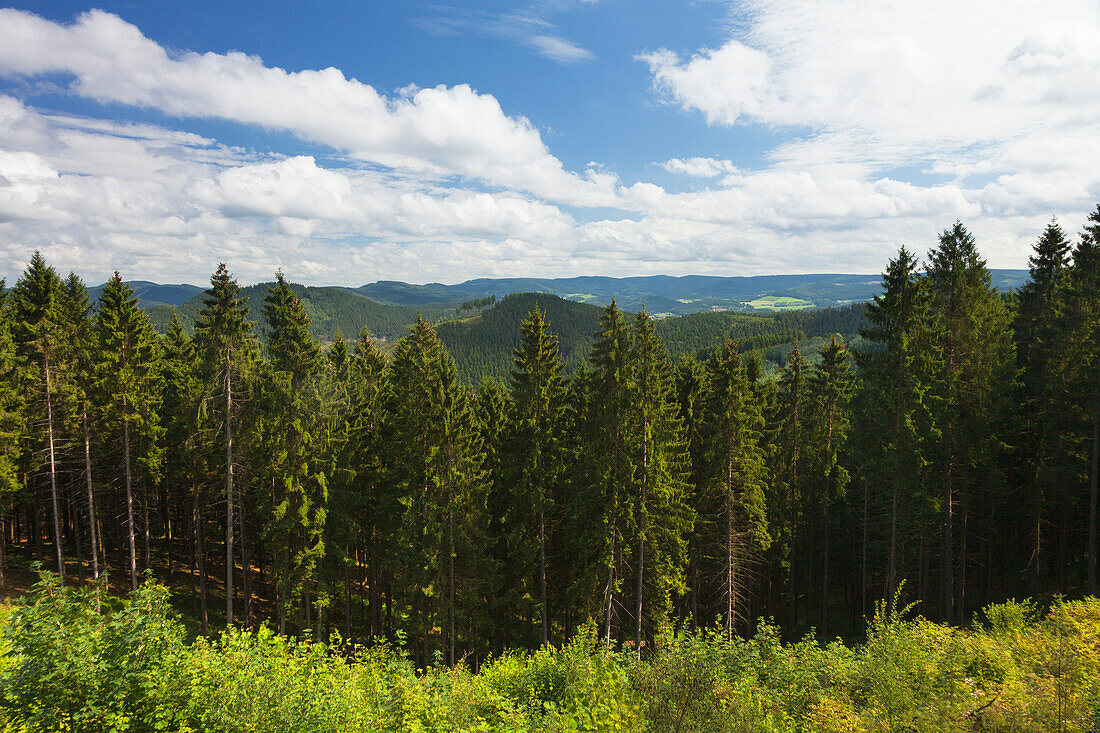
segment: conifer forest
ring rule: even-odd
[[[0,289],[0,583],[35,585],[3,611],[0,710],[11,730],[386,730],[1089,731],[1100,722],[1100,640],[1098,482],[1100,455],[1100,207],[1075,231],[1054,220],[1036,235],[1026,285],[1011,291],[994,288],[974,235],[958,221],[934,241],[901,248],[881,273],[881,294],[866,304],[828,312],[863,324],[856,339],[826,333],[808,354],[793,339],[777,374],[764,368],[764,350],[782,341],[746,337],[670,354],[661,332],[688,337],[643,310],[602,309],[587,353],[562,354],[555,319],[537,306],[506,324],[518,341],[506,369],[469,386],[436,329],[460,328],[425,318],[383,343],[366,331],[316,341],[300,298],[282,273],[248,310],[229,265],[217,266],[193,323],[176,314],[158,330],[118,272],[93,302],[85,283],[35,252],[17,280]]]

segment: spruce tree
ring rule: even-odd
[[[927,271],[940,363],[934,386],[938,398],[937,419],[940,435],[934,454],[939,482],[943,485],[940,558],[944,619],[956,623],[966,611],[966,573],[969,563],[969,515],[972,506],[986,503],[988,490],[993,481],[999,449],[1005,438],[1002,416],[1014,377],[1014,356],[1008,308],[991,286],[991,278],[972,235],[959,222],[941,234],[938,247],[929,253]],[[1041,529],[1036,522],[1033,562],[1038,572],[1040,560]],[[961,516],[957,522],[956,505]]]
[[[234,624],[234,534],[236,502],[234,481],[237,456],[234,449],[234,426],[238,418],[239,406],[234,397],[234,388],[241,391],[239,382],[254,350],[253,325],[247,318],[247,309],[236,280],[231,277],[223,262],[211,278],[211,287],[205,291],[204,306],[195,325],[195,340],[206,390],[212,398],[219,392],[220,414],[225,455],[224,465],[226,506],[225,539],[226,561],[226,624]]]
[[[850,474],[841,462],[841,455],[846,443],[850,418],[850,404],[853,382],[848,351],[835,337],[819,351],[819,360],[809,377],[808,384],[810,423],[810,444],[814,446],[810,463],[814,485],[814,496],[810,503],[820,508],[821,540],[817,543],[821,552],[821,619],[819,631],[823,636],[828,634],[829,615],[830,544],[833,507],[842,500],[850,480]]]
[[[672,595],[684,593],[684,568],[687,558],[687,542],[694,520],[688,499],[686,448],[678,415],[678,406],[673,397],[673,377],[670,362],[649,315],[644,309],[637,314],[632,331],[631,359],[633,363],[631,432],[637,436],[628,448],[635,464],[631,524],[635,550],[632,559],[635,572],[634,596],[635,650],[640,655],[645,640],[668,619]]]
[[[887,565],[883,597],[892,597],[899,584],[899,545],[906,532],[903,522],[907,516],[920,515],[926,504],[919,489],[926,462],[926,443],[933,430],[929,391],[934,363],[938,357],[931,336],[930,294],[915,257],[903,246],[897,257],[889,262],[882,279],[882,293],[866,306],[867,317],[871,324],[861,335],[877,347],[861,354],[864,399],[860,422],[865,435],[863,455],[866,486],[880,484],[888,487]],[[870,594],[865,575],[863,595]],[[864,520],[864,546],[869,528]]]
[[[1086,427],[1082,437],[1085,471],[1088,477],[1087,579],[1090,592],[1097,593],[1100,588],[1098,549],[1100,526],[1098,487],[1100,472],[1100,206],[1091,214],[1073,254],[1066,290],[1064,314],[1059,332],[1063,334],[1064,346],[1059,369],[1066,393],[1074,411],[1081,416]]]
[[[320,350],[309,331],[310,319],[282,274],[278,271],[275,284],[269,288],[263,311],[267,338],[265,367],[259,388],[261,409],[256,428],[263,483],[269,490],[265,539],[278,557],[275,576],[278,595],[279,627],[284,629],[286,615],[304,592],[304,604],[310,614],[311,590],[316,569],[325,552],[324,533],[327,514],[329,477],[324,470],[322,438],[326,428],[319,381],[322,359]],[[333,384],[337,389],[347,385]]]
[[[61,326],[64,340],[68,345],[67,369],[69,374],[67,396],[72,404],[67,411],[71,421],[70,431],[75,437],[82,459],[84,479],[83,484],[93,580],[99,578],[99,554],[95,494],[93,478],[92,447],[94,412],[93,406],[97,398],[96,363],[99,357],[97,339],[92,318],[92,307],[87,289],[75,273],[71,273],[63,284],[61,296]],[[75,533],[79,543],[80,530],[75,527]]]
[[[557,531],[554,520],[557,514],[555,502],[565,477],[562,432],[564,425],[566,402],[565,386],[561,376],[562,364],[557,337],[551,333],[545,315],[536,307],[520,325],[521,342],[514,352],[510,383],[510,407],[502,461],[506,477],[508,530],[506,540],[508,548],[507,562],[518,571],[521,579],[517,585],[531,598],[537,598],[541,645],[547,644],[550,636],[550,616],[548,587],[550,535]]]
[[[59,313],[61,282],[55,269],[47,264],[40,252],[36,251],[12,291],[12,332],[20,365],[20,380],[29,403],[28,418],[36,431],[41,430],[25,454],[29,456],[45,453],[52,511],[54,544],[58,572],[61,582],[65,582],[60,491],[59,482],[58,430],[61,423],[57,401],[62,376],[60,366],[63,361],[64,345],[61,341]]]
[[[704,416],[706,448],[706,496],[698,515],[711,518],[706,532],[708,553],[712,561],[712,576],[720,579],[718,590],[713,596],[725,629],[727,640],[732,640],[735,628],[743,613],[747,565],[755,553],[767,549],[770,543],[765,497],[767,472],[762,443],[763,416],[748,383],[739,353],[731,341],[721,350],[716,350],[707,364],[706,402]]]
[[[177,312],[173,311],[172,318],[162,344],[162,371],[164,387],[164,398],[162,404],[162,422],[164,430],[164,484],[169,497],[176,495],[179,507],[190,506],[188,521],[192,545],[191,556],[192,606],[199,617],[203,634],[208,633],[209,623],[205,536],[206,513],[203,498],[203,483],[202,424],[205,414],[202,385],[194,342],[185,331]]]
[[[482,468],[482,449],[474,414],[466,391],[458,384],[454,364],[433,330],[421,317],[397,346],[392,357],[387,411],[390,423],[391,479],[397,488],[404,511],[401,523],[405,580],[413,589],[412,614],[425,645],[436,624],[443,630],[443,651],[446,661],[452,665],[457,657],[459,613],[465,625],[480,600],[478,565],[485,500],[485,480]]]
[[[631,510],[635,466],[630,451],[636,437],[631,420],[634,371],[630,328],[613,299],[601,316],[600,326],[590,357],[592,371],[589,378],[590,402],[585,433],[586,453],[584,459],[589,495],[584,499],[586,507],[594,507],[595,511],[588,511],[588,529],[583,533],[591,546],[585,555],[596,560],[590,567],[605,576],[599,613],[602,618],[605,643],[610,647],[617,625],[619,597],[624,574],[625,529]]]
[[[121,438],[122,446],[131,589],[137,589],[137,574],[134,489],[135,457],[150,473],[156,469],[162,384],[160,371],[158,341],[144,312],[139,308],[133,291],[116,272],[101,292],[96,319],[96,329],[99,357],[97,365],[98,391],[104,400],[101,406],[105,424]]]
[[[0,279],[0,512],[6,513],[16,493],[21,487],[19,472],[22,439],[25,429],[22,392],[19,388],[19,377],[15,346],[12,336],[12,313],[4,280]],[[5,587],[5,561],[6,527],[0,522],[0,591]]]

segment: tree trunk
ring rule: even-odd
[[[1090,592],[1095,595],[1100,591],[1098,584],[1098,551],[1097,547],[1098,539],[1098,494],[1098,474],[1100,474],[1100,413],[1093,416],[1093,439],[1090,484],[1089,545],[1089,571],[1088,575]]]
[[[226,601],[226,625],[233,625],[234,575],[234,527],[233,462],[232,433],[231,425],[232,403],[231,354],[228,346],[226,350],[225,377],[226,400],[225,409],[225,429],[226,451],[226,494],[227,498],[225,551],[226,563],[225,593]]]
[[[92,469],[90,454],[90,434],[87,411],[87,403],[82,405],[82,415],[84,446],[85,484],[88,514],[88,523],[90,539],[90,552],[93,575],[93,579],[98,580],[99,576],[97,536],[97,526],[93,486]]]
[[[129,419],[124,417],[123,422],[124,464],[124,471],[127,507],[127,526],[129,546],[129,561],[131,585],[132,590],[137,590],[137,572],[133,498],[132,487]]]
[[[727,604],[726,613],[726,623],[727,641],[732,642],[735,617],[735,596],[736,592],[735,559],[734,511],[732,489],[732,464],[729,463],[727,483],[727,534],[725,587]]]
[[[54,437],[52,409],[52,385],[48,358],[43,361],[43,366],[46,388],[48,454],[49,465],[54,532],[54,542],[60,582],[63,586],[65,582],[65,570],[63,554],[60,506],[57,482],[57,472]]]
[[[197,562],[202,633],[207,634],[209,629],[208,608],[208,591],[206,571],[206,558],[205,553],[203,520],[200,505],[199,486],[196,482],[193,488],[193,515]]]
[[[454,511],[453,506],[449,510],[448,523],[449,567],[449,606],[448,611],[449,617],[448,662],[452,667],[455,663],[455,562]]]
[[[635,652],[641,658],[644,573],[644,560],[646,536],[646,506],[648,479],[649,455],[649,429],[648,421],[643,422],[643,460],[640,491],[640,500],[638,509],[640,522],[638,545],[638,556],[635,611],[636,625]]]
[[[945,494],[944,519],[942,531],[942,592],[944,619],[950,625],[955,622],[954,605],[955,592],[954,587],[953,524],[953,514],[954,492],[951,459],[949,457],[945,485]]]
[[[613,511],[611,527],[611,549],[607,585],[605,590],[604,607],[606,612],[605,625],[605,641],[607,649],[611,649],[611,634],[613,611],[615,572],[617,557],[617,548],[618,530],[617,526],[618,510],[617,497],[613,496]]]
[[[547,595],[546,560],[546,543],[544,507],[544,498],[540,491],[539,516],[540,587],[541,626],[542,630],[541,646],[546,646],[548,642],[548,618]]]

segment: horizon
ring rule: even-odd
[[[916,13],[901,1],[823,7],[811,0],[632,3],[621,0],[532,0],[526,3],[329,3],[307,9],[273,2],[259,18],[243,7],[221,4],[49,3],[31,0],[0,9],[0,271],[18,273],[34,249],[93,283],[117,270],[154,281],[205,281],[207,262],[230,261],[242,282],[260,282],[279,267],[303,283],[349,285],[383,280],[454,284],[483,277],[684,276],[701,271],[730,277],[879,271],[901,245],[924,252],[955,219],[971,229],[991,269],[1023,269],[1032,245],[1052,216],[1074,237],[1100,197],[1100,67],[1092,41],[1100,32],[1100,9],[1085,0],[1062,0],[1053,8],[1012,0],[991,16],[981,3],[947,3]]]

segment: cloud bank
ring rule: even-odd
[[[995,13],[955,2],[937,9],[896,3],[841,2],[827,7],[807,0],[739,5],[745,19],[719,48],[640,53],[656,98],[732,136],[744,125],[783,132],[758,167],[739,166],[723,155],[675,157],[656,165],[693,185],[684,190],[622,179],[599,164],[568,171],[528,118],[507,114],[493,95],[462,85],[383,92],[336,69],[285,71],[244,53],[171,52],[116,15],[94,10],[61,24],[18,10],[0,10],[0,77],[58,85],[67,94],[107,105],[151,110],[165,118],[159,125],[47,113],[15,95],[0,95],[0,271],[16,275],[34,248],[96,282],[116,268],[135,278],[200,282],[223,259],[246,281],[267,279],[277,266],[304,282],[355,284],[381,278],[454,281],[477,276],[878,271],[902,242],[921,250],[957,217],[972,226],[992,266],[1023,267],[1029,246],[1053,213],[1072,230],[1100,198],[1100,51],[1097,7],[1072,0],[1041,13],[1029,3],[1004,2]],[[186,129],[197,119],[216,119],[289,134],[318,150],[313,156],[234,148]]]

